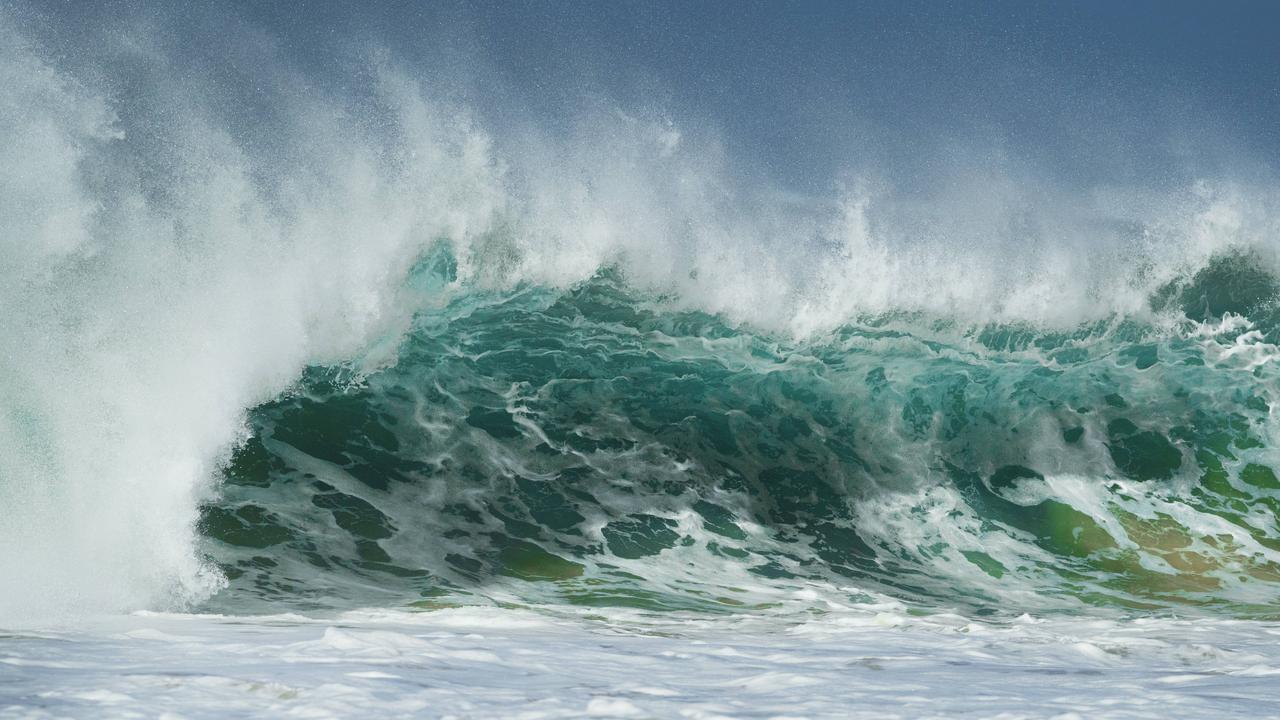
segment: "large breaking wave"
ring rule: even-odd
[[[233,584],[218,603],[277,603],[313,608],[375,603],[554,602],[711,610],[865,601],[878,594],[977,613],[1021,613],[1092,605],[1122,609],[1216,608],[1230,614],[1270,614],[1279,574],[1272,422],[1276,327],[1232,313],[1206,322],[1187,316],[1251,307],[1265,317],[1278,283],[1243,256],[1227,256],[1163,293],[1176,305],[1164,323],[1116,316],[1057,333],[1020,325],[958,326],[953,318],[897,313],[872,316],[799,341],[752,332],[698,311],[679,311],[628,290],[614,270],[565,290],[528,287],[497,293],[461,292],[440,310],[419,315],[393,366],[358,379],[339,368],[311,369],[293,392],[252,412],[252,437],[233,455],[222,500],[206,507],[202,527]],[[454,267],[444,253],[419,271],[443,283]]]
[[[0,509],[0,618],[15,624],[103,611],[206,604],[235,611],[383,604],[540,601],[710,609],[854,601],[869,593],[984,612],[1089,605],[1131,609],[1204,607],[1234,614],[1266,614],[1279,575],[1273,409],[1276,399],[1277,196],[1270,186],[1220,175],[1184,186],[1065,187],[1015,164],[963,166],[943,174],[929,193],[904,193],[872,172],[852,175],[825,197],[801,198],[738,177],[713,134],[652,109],[591,104],[567,133],[495,133],[424,74],[368,48],[351,60],[352,91],[313,83],[267,38],[215,64],[189,58],[168,35],[132,25],[93,53],[70,57],[50,45],[37,17],[0,11],[0,243],[6,260],[0,270]]]

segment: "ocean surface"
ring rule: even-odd
[[[1167,718],[1280,717],[1280,198],[1265,173],[1146,184],[1059,182],[1020,168],[951,170],[927,193],[875,174],[843,178],[822,198],[746,182],[722,142],[659,111],[591,104],[566,132],[512,127],[414,62],[365,46],[318,74],[258,19],[197,13],[195,47],[160,15],[68,20],[59,9],[0,5],[0,421],[0,718],[209,717]]]

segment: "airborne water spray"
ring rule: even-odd
[[[382,108],[395,127],[390,136],[374,136],[335,106],[304,97],[291,107],[288,131],[264,152],[258,136],[233,134],[216,124],[211,99],[191,95],[193,84],[168,79],[169,59],[143,37],[121,38],[103,73],[143,84],[145,96],[130,103],[117,100],[113,83],[69,76],[0,14],[0,67],[6,88],[0,110],[6,140],[0,180],[3,320],[4,414],[0,429],[0,545],[6,548],[0,567],[0,615],[10,624],[184,603],[205,596],[222,581],[196,554],[194,531],[198,499],[209,491],[216,461],[240,434],[243,410],[285,389],[307,363],[340,362],[405,321],[405,309],[397,309],[399,283],[422,250],[442,237],[461,239],[485,230],[501,194],[484,139],[459,118],[436,115],[417,98],[404,96],[402,81],[373,67]]]

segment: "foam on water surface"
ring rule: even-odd
[[[563,608],[465,608],[429,612],[359,611],[322,619],[147,614],[101,621],[86,631],[7,636],[0,650],[6,678],[0,717],[129,717],[141,710],[152,717],[492,717],[872,718],[971,717],[998,718],[1165,718],[1171,710],[1199,718],[1274,717],[1274,684],[1280,674],[1280,626],[1227,621],[1018,619],[994,624],[952,615],[916,616],[892,602],[878,606],[814,615],[725,617],[609,610],[574,613]]]

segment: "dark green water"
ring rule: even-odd
[[[1153,295],[1147,319],[1114,318],[1055,333],[1022,326],[963,326],[944,317],[875,316],[802,341],[736,327],[634,290],[614,271],[570,289],[522,288],[502,294],[455,287],[439,309],[420,314],[389,367],[359,376],[345,368],[312,368],[294,391],[251,412],[251,436],[229,460],[219,496],[202,511],[205,548],[231,582],[208,606],[245,611],[494,602],[534,602],[716,611],[889,596],[926,608],[956,608],[979,615],[1090,607],[1129,612],[1202,612],[1240,616],[1280,616],[1280,494],[1271,413],[1278,399],[1276,281],[1246,255],[1229,255]],[[417,283],[439,289],[451,280],[451,260],[443,255],[418,270]]]

